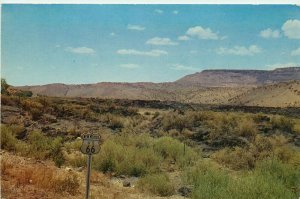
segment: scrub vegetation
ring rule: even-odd
[[[179,187],[187,187],[188,191],[185,196],[194,198],[297,198],[300,194],[300,120],[286,115],[274,115],[270,113],[251,113],[236,111],[211,111],[174,108],[170,109],[157,106],[155,108],[136,106],[134,101],[108,100],[89,98],[57,98],[53,97],[20,95],[9,94],[6,90],[1,90],[2,108],[1,135],[1,149],[12,154],[42,162],[47,161],[53,162],[57,169],[69,167],[74,169],[86,166],[86,157],[80,153],[79,149],[82,141],[79,137],[84,133],[91,132],[101,135],[101,149],[99,154],[93,156],[93,171],[112,177],[138,178],[134,189],[141,193],[162,196],[168,196],[180,194]],[[15,167],[11,167],[9,161],[5,160],[1,164],[2,177],[10,177],[15,179],[18,184],[36,186],[42,189],[82,197],[79,192],[81,186],[85,185],[78,177],[76,173],[69,175],[61,174],[56,170],[49,170],[45,168],[27,167],[20,173]]]

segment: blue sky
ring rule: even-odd
[[[85,83],[108,82],[160,82],[173,81],[185,75],[208,69],[272,69],[278,67],[295,66],[300,65],[300,7],[289,5],[163,5],[2,5],[2,31],[1,35],[2,45],[1,75],[12,85],[32,85],[52,83],[80,84]]]

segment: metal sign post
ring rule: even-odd
[[[83,142],[81,148],[80,148],[82,153],[88,155],[87,162],[87,168],[86,187],[86,199],[89,199],[90,194],[89,193],[90,187],[90,183],[91,167],[92,155],[98,153],[100,150],[100,136],[91,134],[86,134],[82,136]]]

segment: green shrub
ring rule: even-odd
[[[16,151],[18,143],[18,141],[15,137],[15,135],[12,128],[11,128],[7,126],[2,124],[1,127],[1,149],[5,149],[11,151]]]
[[[99,155],[95,157],[95,167],[100,170],[104,172],[115,172],[118,174],[124,174],[132,176],[139,176],[144,175],[147,173],[155,172],[159,166],[160,158],[153,150],[151,146],[147,141],[147,136],[142,134],[143,135],[129,136],[122,135],[114,137],[116,139],[108,140],[102,144],[101,150]]]
[[[60,167],[65,161],[62,151],[62,138],[60,137],[53,139],[47,137],[40,132],[36,131],[34,131],[29,134],[28,138],[29,146],[28,155],[38,159],[45,159],[50,158],[54,161],[56,165]]]
[[[9,86],[4,78],[1,78],[1,94],[8,94],[8,91],[7,90]]]
[[[218,170],[211,165],[205,163],[201,161],[194,167],[190,168],[188,168],[185,174],[186,182],[187,183],[191,185],[192,185],[193,189],[192,194],[192,198],[203,199],[209,199],[226,198],[230,198],[232,197],[228,197],[229,193],[229,187],[230,179],[228,175],[224,171]]]
[[[257,135],[253,141],[249,146],[242,147],[228,148],[222,149],[216,152],[212,156],[212,158],[217,161],[217,162],[235,170],[246,169],[253,169],[257,161],[263,160],[271,157],[274,158],[274,157],[285,163],[288,163],[296,166],[300,164],[300,153],[295,150],[290,146],[289,146],[286,138],[282,135],[269,137],[265,137]]]
[[[154,173],[160,170],[160,165],[165,159],[168,164],[170,160],[175,161],[176,165],[181,168],[187,165],[191,165],[199,157],[197,153],[187,146],[184,155],[184,145],[177,140],[169,137],[164,137],[156,139],[151,138],[150,136],[146,134],[134,135],[123,132],[112,139],[105,141],[102,146],[99,155],[95,157],[95,168],[104,172],[115,172],[118,174],[124,174],[132,176],[142,176],[150,173]]]
[[[183,167],[189,165],[193,163],[198,159],[199,155],[189,147],[187,146],[186,145],[184,149],[184,144],[173,138],[169,137],[161,137],[156,140],[154,146],[154,150],[161,155],[164,159],[168,159],[174,161],[179,167]]]
[[[86,166],[87,156],[83,154],[78,150],[79,151],[70,154],[66,153],[64,153],[65,164],[68,165],[75,167],[79,167]]]
[[[45,136],[41,133],[37,131],[33,131],[28,135],[28,139],[29,147],[28,155],[34,157],[38,159],[45,159],[49,157],[50,141],[50,139]]]
[[[297,193],[300,193],[300,167],[296,166],[296,167],[291,165],[282,163],[282,161],[275,159],[268,159],[257,163],[255,173],[253,173],[257,176],[267,176],[273,178],[273,180],[281,182],[287,188],[291,190],[293,190]]]
[[[273,198],[296,198],[299,193],[299,185],[300,173],[299,168],[295,168],[280,162],[275,159],[265,160],[258,163],[256,168],[254,171],[237,174],[239,176],[231,175],[223,170],[219,170],[210,164],[205,164],[202,162],[198,163],[196,167],[190,168],[187,171],[185,175],[186,182],[194,186],[192,194],[192,198],[202,199],[218,198],[247,199],[253,199],[260,198],[264,199]]]
[[[24,142],[20,140],[16,139],[16,137],[23,129],[24,128],[16,125],[13,125],[9,126],[1,124],[1,149],[5,149],[11,151],[12,151],[21,155],[26,155],[26,154],[28,150],[28,145]]]
[[[148,191],[154,194],[161,196],[170,196],[174,194],[175,192],[174,186],[167,175],[165,174],[150,174],[152,175],[147,175],[139,180],[138,183],[138,188],[142,190],[143,191]]]
[[[49,154],[51,158],[52,158],[55,163],[56,166],[60,167],[64,164],[65,160],[62,150],[62,145],[63,147],[62,141],[63,141],[61,137],[58,137],[56,138],[52,141],[50,145],[50,149]]]
[[[15,94],[15,95],[19,97],[32,97],[33,94],[32,91],[20,91]]]
[[[82,144],[82,139],[77,139],[69,142],[65,142],[64,144],[64,148],[65,147],[68,153],[70,153],[72,151],[78,151],[80,148]]]

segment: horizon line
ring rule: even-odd
[[[41,84],[22,85],[13,85],[9,84],[10,86],[14,87],[18,87],[37,86],[43,86],[56,84],[63,85],[86,85],[101,84],[105,83],[112,84],[153,84],[164,84],[173,83],[180,79],[185,77],[191,75],[198,73],[210,71],[273,71],[281,69],[285,69],[298,68],[300,69],[300,66],[293,66],[291,67],[282,67],[271,69],[205,69],[200,71],[185,75],[173,81],[158,82],[144,81],[131,82],[119,81],[114,81],[112,82],[108,81],[104,81],[89,83],[68,83],[56,82]],[[1,76],[1,78],[5,78]]]

